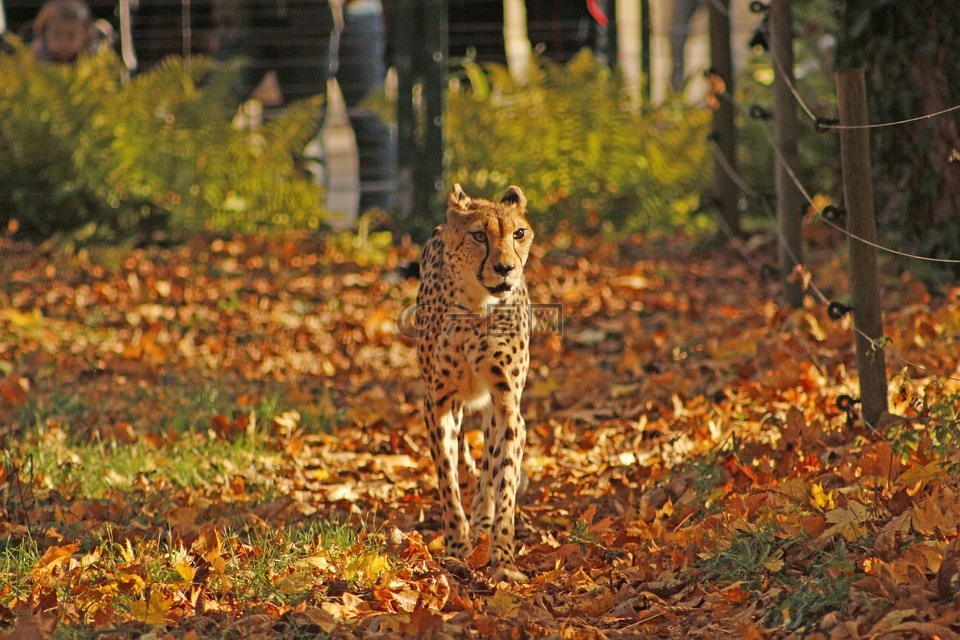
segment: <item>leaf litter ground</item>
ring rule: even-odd
[[[758,267],[774,249],[764,238],[722,249],[695,249],[683,239],[605,241],[560,234],[539,244],[527,270],[533,298],[544,312],[534,337],[524,411],[530,432],[524,464],[529,480],[518,514],[522,569],[532,577],[527,585],[490,584],[481,546],[465,567],[444,562],[433,473],[418,407],[422,394],[414,359],[414,340],[402,333],[417,288],[402,267],[417,256],[417,247],[376,248],[353,236],[198,239],[176,248],[68,250],[3,241],[0,251],[0,639],[36,638],[554,637],[559,638],[785,637],[846,638],[957,637],[960,629],[957,589],[960,506],[957,436],[960,289],[933,298],[909,275],[884,264],[887,346],[904,360],[889,356],[891,414],[872,427],[858,420],[851,317],[834,321],[812,300],[800,311],[782,308]],[[841,300],[848,297],[844,262],[831,237],[813,237],[816,285]],[[470,421],[467,436],[479,454],[479,434]]]

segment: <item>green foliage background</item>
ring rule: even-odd
[[[256,131],[237,129],[231,122],[237,103],[232,94],[236,69],[199,57],[187,63],[175,56],[129,81],[123,81],[123,66],[110,49],[82,58],[74,65],[54,65],[36,60],[29,48],[11,38],[12,53],[0,56],[0,223],[6,225],[15,219],[22,233],[36,238],[85,227],[105,238],[129,237],[168,228],[177,231],[252,231],[265,227],[318,228],[322,220],[322,190],[296,167],[295,155],[317,132],[321,104],[319,98],[291,105],[283,114]]]
[[[459,182],[468,193],[493,197],[511,184],[519,185],[527,196],[532,215],[543,221],[541,228],[555,228],[564,222],[576,228],[604,226],[625,231],[662,227],[688,226],[694,221],[700,194],[710,177],[708,151],[704,142],[710,121],[709,111],[674,104],[638,111],[632,111],[619,76],[584,51],[564,66],[542,59],[532,66],[523,85],[513,80],[505,67],[491,64],[484,69],[465,61],[466,82],[454,84],[448,95],[446,123],[450,183]]]

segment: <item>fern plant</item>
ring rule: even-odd
[[[75,97],[82,94],[74,89],[74,75],[67,68],[37,62],[29,49],[16,42],[12,54],[0,56],[0,220],[19,219],[22,229],[31,234],[48,235],[59,227],[75,228],[97,217],[97,203],[94,194],[89,192],[73,170],[72,160],[78,146],[78,134],[90,113],[87,102],[74,103]],[[86,85],[88,78],[84,72],[92,62],[88,58],[82,67],[78,66],[75,75]]]
[[[523,85],[513,80],[504,66],[490,65],[485,72],[468,60],[464,62],[469,83],[449,93],[447,119],[451,180],[481,193],[501,191],[511,183],[522,185],[534,214],[540,214],[547,228],[563,222],[582,228],[605,223],[619,230],[633,230],[658,226],[686,225],[698,204],[698,195],[709,175],[706,148],[703,142],[710,117],[706,111],[672,105],[637,112],[630,110],[620,77],[584,50],[564,66],[542,59],[532,66]]]
[[[205,58],[194,58],[188,63],[174,56],[129,82],[121,82],[122,64],[109,49],[83,58],[74,66],[58,66],[36,61],[28,48],[13,40],[13,53],[0,59],[0,223],[16,219],[26,234],[44,236],[93,224],[105,235],[122,238],[166,228],[176,231],[252,231],[265,228],[318,228],[322,221],[322,189],[296,168],[296,155],[317,132],[321,105],[319,97],[291,105],[283,114],[256,131],[236,129],[230,122],[236,106],[232,93],[237,69]]]

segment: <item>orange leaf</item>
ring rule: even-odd
[[[25,404],[28,398],[29,384],[28,380],[15,374],[12,374],[0,380],[0,398],[15,407]]]
[[[69,561],[73,554],[79,550],[79,545],[75,544],[68,544],[68,545],[52,547],[48,548],[36,565],[29,574],[40,582],[49,577],[52,571],[57,567]]]
[[[481,538],[475,546],[469,557],[466,558],[466,563],[471,569],[476,570],[483,566],[487,563],[488,559],[489,539],[487,534],[482,534]]]

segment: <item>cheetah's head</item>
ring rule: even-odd
[[[448,199],[447,221],[443,231],[446,264],[450,266],[458,287],[470,302],[480,306],[505,299],[523,280],[523,269],[527,261],[534,234],[526,215],[526,199],[518,186],[509,187],[499,202],[469,198],[457,183],[453,188]]]

